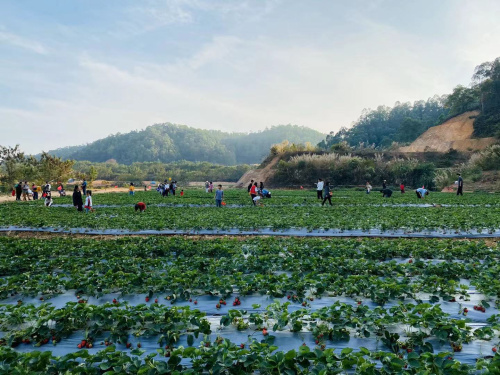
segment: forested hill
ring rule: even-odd
[[[104,162],[114,158],[118,163],[129,164],[136,162],[170,162],[182,160],[193,161],[205,161],[227,165],[260,163],[267,156],[272,145],[287,140],[292,143],[309,143],[316,144],[326,135],[309,128],[295,125],[283,125],[275,126],[259,132],[251,133],[227,133],[219,131],[197,129],[182,125],[166,123],[153,125],[141,131],[133,131],[129,133],[112,135],[83,146],[68,147],[49,151],[49,154],[62,157],[66,159],[85,160],[96,162]]]
[[[343,127],[340,131],[330,133],[318,146],[327,149],[338,143],[345,142],[354,147],[368,147],[385,148],[396,142],[403,144],[412,142],[429,128],[440,124],[448,119],[466,112],[476,110],[480,111],[474,122],[474,137],[500,137],[500,57],[493,61],[483,63],[476,67],[469,87],[458,85],[449,95],[435,96],[425,101],[416,101],[412,103],[403,103],[397,102],[394,107],[380,106],[374,110],[364,110],[358,120],[354,122],[350,128]]]

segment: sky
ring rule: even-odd
[[[304,125],[326,133],[351,125],[365,108],[423,99],[449,93],[457,84],[468,85],[476,65],[500,57],[500,0],[463,1],[447,0],[402,1],[398,0],[335,1],[331,0],[231,0],[106,0],[1,0],[0,5],[0,145],[19,145],[27,153],[89,143],[108,135],[142,129],[152,124],[169,122],[198,128],[245,132],[262,130],[272,125],[287,124]]]

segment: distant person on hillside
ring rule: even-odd
[[[134,208],[137,213],[138,209],[140,212],[144,212],[146,210],[146,206],[145,203],[141,202],[138,203],[134,205],[136,206]]]
[[[372,189],[372,186],[371,185],[367,180],[366,185],[366,194],[370,194],[370,193]]]
[[[83,179],[82,186],[82,193],[84,197],[86,194],[87,187],[87,183],[86,179]]]
[[[251,186],[250,190],[250,194],[252,201],[252,202],[254,206],[256,205],[256,201],[253,199],[258,195],[257,192],[257,182],[256,182]]]
[[[73,203],[74,207],[76,207],[78,212],[79,211],[82,212],[83,210],[83,202],[82,193],[79,188],[78,185],[75,185],[73,195],[72,194]]]
[[[16,201],[20,201],[21,199],[22,191],[23,191],[22,187],[22,183],[20,180],[17,185],[16,183],[15,189],[16,193]]]
[[[416,194],[419,199],[424,199],[426,195],[429,195],[429,191],[423,187],[416,189]]]
[[[131,181],[129,188],[129,195],[134,195],[135,193],[135,187],[133,183]]]
[[[253,185],[254,181],[253,178],[247,188],[247,189],[250,194],[250,191]]]
[[[401,182],[400,186],[400,190],[403,195],[405,192],[405,186],[403,182]]]
[[[385,188],[380,191],[383,195],[384,196],[382,197],[389,198],[391,197],[393,192],[392,191],[391,189]]]
[[[224,198],[224,192],[222,189],[222,184],[221,186],[219,183],[218,188],[215,193],[215,197],[216,207],[222,207],[222,203]]]
[[[460,173],[458,173],[458,183],[457,196],[459,195],[463,196],[463,178],[462,178]]]
[[[53,203],[53,200],[51,196],[51,193],[50,192],[46,194],[45,201],[44,203],[46,207],[51,207]]]
[[[322,179],[320,178],[319,177],[317,184],[316,182],[317,188],[317,199],[323,199],[323,193],[324,183]]]
[[[382,189],[386,189],[387,188],[386,181],[387,180],[383,180]]]
[[[331,199],[332,193],[330,189],[330,184],[327,180],[327,182],[325,182],[323,190],[323,198],[322,205],[323,207],[325,203],[328,199],[330,206],[333,206]]]
[[[86,198],[85,202],[85,206],[84,207],[86,211],[87,214],[89,211],[93,211],[92,192],[91,190],[87,190]]]
[[[205,189],[206,193],[208,193],[209,185],[209,181],[206,181],[205,184]]]

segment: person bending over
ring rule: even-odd
[[[141,202],[140,202],[136,204],[135,205],[135,211],[136,211],[140,210],[138,211],[143,212],[146,210],[146,206],[145,203]]]
[[[429,191],[423,187],[416,189],[416,194],[419,199],[424,199],[426,195],[429,195]]]
[[[383,189],[382,188],[381,193],[382,193],[384,198],[389,198],[391,197],[393,192],[392,191],[391,189],[387,188]]]

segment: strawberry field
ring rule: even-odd
[[[200,374],[500,374],[500,254],[495,236],[500,227],[498,195],[490,194],[467,194],[463,197],[436,193],[426,201],[418,201],[412,193],[383,199],[375,192],[334,191],[334,207],[321,207],[311,191],[276,191],[263,207],[252,207],[247,193],[229,190],[226,194],[227,207],[213,208],[213,198],[200,191],[186,191],[186,196],[162,198],[153,192],[137,192],[135,197],[121,194],[94,195],[95,213],[84,214],[72,209],[70,198],[56,199],[55,206],[47,209],[41,202],[0,204],[0,226],[5,232],[0,238],[0,373],[11,374]],[[146,213],[135,213],[132,204],[143,200],[148,206]],[[171,230],[190,235],[159,236],[146,234]],[[220,236],[225,231],[237,234],[248,232],[254,236]],[[120,236],[92,236],[88,234],[124,234]],[[334,237],[358,234],[356,238]],[[77,230],[80,234],[60,234]],[[419,234],[430,238],[410,238]]]

